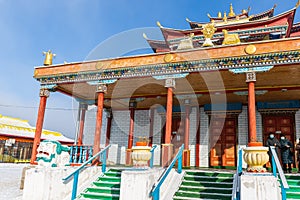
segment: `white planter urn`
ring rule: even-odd
[[[147,146],[133,146],[132,149],[132,155],[133,165],[136,167],[148,167],[148,162],[151,158],[151,151],[150,153],[151,147]]]
[[[258,146],[255,146],[251,147],[247,147],[243,149],[244,151],[244,157],[243,155],[244,160],[248,165],[247,171],[250,172],[266,172],[266,169],[262,166],[265,165],[269,160],[269,156],[267,152],[268,152],[268,147]]]

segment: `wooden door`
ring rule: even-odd
[[[264,138],[264,145],[271,131],[275,136],[279,141],[280,139],[280,134],[284,134],[288,140],[289,140],[294,144],[295,137],[294,132],[294,116],[292,115],[263,115],[263,121],[264,135],[263,140]]]
[[[180,117],[182,116],[173,116],[172,119],[171,140],[171,144],[172,142],[175,151],[173,152],[177,152],[177,151],[184,142],[184,140],[185,120]],[[165,125],[164,123],[163,132],[161,139],[162,144],[165,143]]]
[[[264,144],[265,144],[270,132],[274,133],[275,137],[280,141],[280,135],[283,134],[285,135],[287,139],[291,141],[294,147],[295,136],[294,131],[294,123],[295,125],[294,119],[294,115],[292,114],[281,114],[271,115],[267,114],[269,115],[263,115],[263,131],[264,129],[263,140]],[[267,167],[271,166],[268,162]],[[281,157],[279,153],[279,158],[281,161]],[[293,160],[295,160],[295,156],[294,155]]]
[[[210,125],[210,165],[213,166],[236,166],[236,142],[237,118],[236,116],[232,116],[222,117],[215,116],[211,116]]]

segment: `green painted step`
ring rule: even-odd
[[[286,175],[287,183],[288,181],[289,188],[286,192],[287,198],[288,200],[299,199],[300,199],[300,174],[294,174],[296,175],[288,174],[290,175]]]
[[[120,195],[121,174],[122,170],[120,169],[110,169],[109,171],[104,173],[105,174],[97,178],[97,180],[92,183],[92,185],[87,188],[81,193],[77,199],[87,200],[90,199],[113,200],[118,200]]]
[[[185,200],[190,199],[188,200],[213,199],[219,199],[230,200],[232,195],[233,177],[233,173],[222,172],[218,172],[204,171],[194,170],[192,171],[188,170],[185,175],[182,182],[178,190],[175,194],[173,198],[175,200]]]

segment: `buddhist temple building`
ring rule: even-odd
[[[35,128],[30,125],[27,120],[0,115],[0,162],[29,162],[31,156],[33,143],[35,132]],[[41,140],[47,139],[48,140],[55,140],[60,142],[63,144],[74,144],[74,140],[71,139],[64,136],[60,133],[55,131],[43,130],[41,136]]]
[[[218,13],[216,18],[210,15],[208,22],[198,22],[187,19],[191,29],[179,30],[165,27],[157,21],[164,40],[153,40],[144,35],[154,53],[143,55],[104,59],[91,61],[57,64],[52,64],[52,52],[47,52],[44,66],[35,67],[34,77],[40,84],[40,104],[31,160],[34,164],[37,146],[43,137],[42,128],[47,101],[52,92],[58,92],[72,97],[78,101],[79,107],[78,129],[75,144],[80,145],[93,145],[94,154],[106,145],[111,144],[109,161],[115,164],[132,165],[131,157],[132,147],[143,137],[151,145],[155,144],[159,146],[155,152],[155,165],[167,166],[179,147],[184,144],[183,166],[188,167],[236,167],[238,148],[250,145],[264,144],[270,132],[274,132],[277,138],[282,133],[294,144],[295,140],[300,137],[300,36],[300,24],[293,21],[298,5],[283,13],[276,14],[276,5],[263,13],[251,14],[250,7],[238,13],[231,4],[228,11]]]

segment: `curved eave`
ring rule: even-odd
[[[224,29],[231,31],[239,29],[242,30],[252,28],[256,28],[268,26],[274,26],[285,25],[288,23],[289,26],[286,34],[288,38],[289,36],[291,27],[292,27],[293,22],[296,9],[297,8],[292,9],[285,12],[270,18],[261,20],[259,21],[252,21],[241,23],[235,24],[231,24],[219,26],[216,26],[217,30],[216,32],[221,32],[223,28]],[[160,28],[163,33],[164,37],[167,41],[171,39],[175,39],[176,37],[190,35],[188,34],[193,33],[196,35],[202,35],[201,28],[196,29],[184,30],[179,30],[168,28]],[[190,22],[188,23],[192,23],[194,22]]]
[[[165,41],[161,40],[153,40],[147,39],[147,41],[150,46],[155,53],[158,52],[165,52],[170,51],[170,49],[168,45]]]
[[[276,8],[276,5],[275,5],[270,9],[268,10],[252,16],[250,20],[251,21],[255,21],[260,20],[266,17],[270,18],[273,17],[275,8]],[[200,27],[205,24],[207,24],[207,23],[192,21],[188,21],[191,28],[191,29],[195,29]],[[210,17],[210,21],[214,20],[215,22],[222,21],[223,21],[223,18],[212,17],[211,19]],[[228,21],[233,20],[237,17],[236,16],[234,17],[228,17]],[[248,13],[249,12],[245,13],[247,16],[248,18]],[[243,13],[239,15],[243,16]]]

